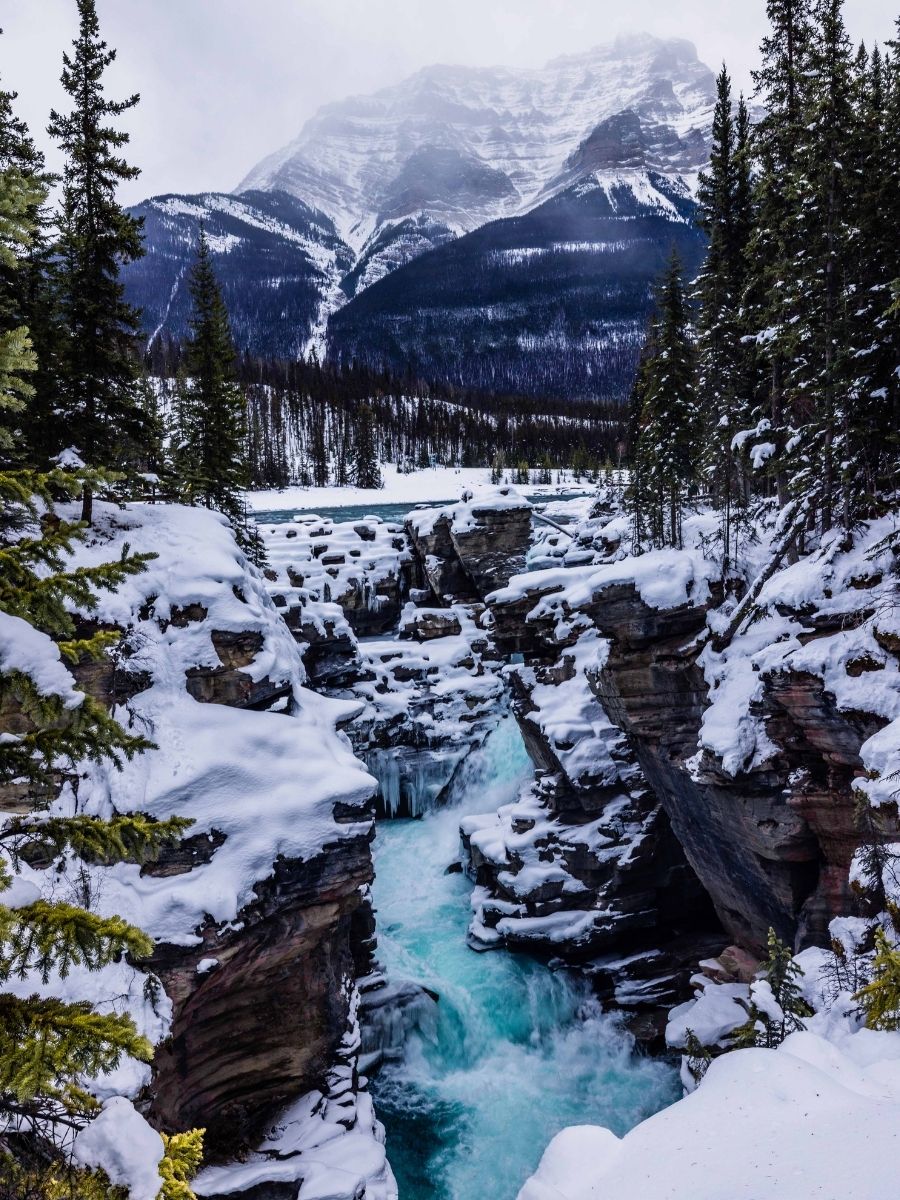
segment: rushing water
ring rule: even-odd
[[[502,951],[476,954],[465,943],[471,885],[465,876],[445,870],[459,856],[458,823],[463,813],[488,811],[510,801],[531,770],[515,723],[508,718],[465,765],[452,806],[417,821],[391,821],[380,823],[375,848],[379,958],[391,980],[414,979],[440,996],[431,1019],[409,1036],[403,1061],[385,1065],[372,1083],[376,1106],[388,1134],[388,1155],[398,1179],[401,1200],[513,1200],[553,1135],[568,1124],[598,1123],[620,1134],[676,1097],[676,1076],[669,1065],[635,1055],[627,1035],[591,1001],[582,982],[527,958]]]

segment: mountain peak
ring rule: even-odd
[[[629,111],[644,125],[643,142],[667,147],[657,169],[693,172],[702,160],[715,97],[715,78],[690,41],[634,32],[574,54],[557,57],[541,68],[473,67],[436,64],[424,68],[396,84],[322,107],[305,125],[295,141],[256,165],[236,190],[284,190],[329,215],[346,240],[360,251],[385,215],[398,220],[426,211],[454,233],[474,228],[485,221],[523,211],[543,199],[577,167],[577,151],[605,121]],[[455,189],[451,162],[464,164]]]

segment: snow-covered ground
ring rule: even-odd
[[[588,1125],[568,1127],[551,1142],[538,1170],[520,1192],[519,1200],[747,1200],[886,1200],[896,1194],[900,1145],[900,1035],[863,1030],[836,1042],[811,1031],[792,1034],[776,1051],[758,1048],[735,1051],[715,1060],[698,1091],[639,1125],[619,1140],[609,1129]]]
[[[803,997],[815,1012],[776,1049],[754,1048],[735,1050],[714,1060],[698,1087],[679,1102],[637,1126],[621,1139],[602,1127],[576,1126],[563,1131],[549,1146],[539,1168],[520,1193],[519,1200],[665,1200],[762,1200],[777,1196],[792,1200],[885,1200],[895,1193],[900,1145],[900,1033],[867,1029],[849,990],[834,994],[829,952],[812,947],[796,957]],[[688,1028],[706,1045],[726,1045],[728,1033],[747,1019],[747,1010],[736,1001],[765,1003],[760,991],[769,985],[720,982],[698,973],[695,978],[696,998],[673,1010],[667,1031],[669,1045],[683,1046]],[[846,918],[832,924],[833,934],[847,937]]]
[[[75,548],[72,565],[81,568],[115,560],[126,551],[155,554],[145,569],[112,592],[100,592],[93,618],[125,632],[122,669],[132,673],[138,691],[113,710],[120,723],[151,738],[155,746],[116,769],[110,762],[80,764],[74,782],[66,784],[50,812],[66,817],[77,813],[106,817],[131,810],[162,819],[176,814],[192,820],[191,837],[219,831],[226,836],[211,857],[188,871],[162,876],[144,872],[139,863],[84,864],[70,857],[46,871],[15,863],[17,903],[29,903],[39,895],[55,900],[88,891],[93,912],[124,917],[166,946],[192,947],[214,922],[223,933],[256,896],[254,888],[274,873],[278,857],[311,860],[336,840],[366,835],[372,826],[367,804],[375,784],[338,728],[361,704],[329,699],[306,689],[302,652],[272,602],[262,573],[248,563],[224,517],[204,509],[134,503],[123,508],[97,502],[91,536]],[[131,1187],[132,1200],[156,1200],[163,1143],[131,1103],[150,1078],[150,1066],[125,1057],[113,1072],[85,1082],[104,1105],[102,1115],[74,1139],[76,1160],[106,1169],[112,1180]],[[88,1000],[103,1012],[127,1013],[153,1044],[168,1036],[172,1015],[171,999],[146,990],[147,973],[123,960],[93,972],[79,966],[63,978],[55,971],[43,982],[37,969],[3,986],[24,996],[36,991],[70,1001]],[[395,1194],[368,1098],[337,1126],[321,1098],[302,1130],[354,1162],[354,1173],[344,1172],[348,1196],[361,1196],[370,1181],[369,1200],[386,1200]],[[200,700],[188,691],[189,677],[196,668],[219,673],[225,666],[216,648],[215,634],[246,635],[259,649],[242,669],[251,687],[274,685],[287,694],[285,711],[265,711]],[[79,702],[80,696],[52,641],[32,630],[26,638],[13,617],[0,621],[0,667],[27,672],[43,690]],[[357,810],[357,820],[335,820],[337,801]],[[203,959],[197,973],[219,966],[216,960]],[[300,1118],[287,1121],[293,1135]]]
[[[246,494],[250,513],[277,511],[293,508],[313,512],[317,508],[356,507],[370,502],[373,506],[406,503],[410,504],[447,502],[459,500],[464,490],[480,491],[490,489],[491,468],[432,467],[405,474],[398,473],[396,464],[384,464],[381,469],[385,487],[381,489],[366,489],[353,486],[298,487],[252,491]],[[569,480],[559,483],[523,486],[524,490],[550,495],[594,491],[594,485]]]

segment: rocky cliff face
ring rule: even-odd
[[[165,1130],[207,1126],[207,1148],[213,1157],[233,1155],[235,1146],[253,1143],[276,1111],[325,1079],[347,1028],[350,984],[363,967],[368,915],[364,910],[366,886],[372,877],[369,835],[334,842],[312,861],[277,860],[274,875],[257,887],[257,899],[241,910],[238,927],[222,928],[210,923],[198,930],[202,941],[190,950],[160,945],[150,963],[175,1006],[170,1036],[154,1057],[153,1113],[156,1122]],[[168,878],[173,869],[165,862],[152,873]]]
[[[496,674],[501,664],[482,625],[483,608],[456,552],[446,524],[438,526],[453,564],[445,569],[439,582],[454,581],[453,592],[444,594],[439,608],[428,578],[437,570],[437,556],[417,554],[403,527],[373,519],[362,523],[321,521],[264,527],[271,565],[269,589],[295,635],[317,688],[352,705],[353,717],[345,726],[354,748],[377,780],[377,811],[381,816],[416,816],[438,803],[466,755],[483,740],[505,710],[504,687]],[[512,533],[500,534],[502,519],[494,525],[513,566],[522,561],[530,530],[530,511],[518,498],[507,507],[520,544],[517,558]],[[484,579],[490,571],[485,557]]]
[[[490,600],[498,645],[545,663],[553,661],[554,647],[571,644],[569,630],[587,622],[606,642],[585,672],[592,691],[613,723],[622,730],[687,859],[714,904],[720,922],[733,941],[756,953],[763,948],[769,926],[788,942],[825,944],[829,919],[854,910],[848,869],[860,836],[853,783],[864,776],[863,744],[885,725],[887,711],[876,689],[874,705],[858,682],[885,668],[885,653],[863,632],[860,636],[869,649],[855,654],[836,643],[849,623],[860,625],[875,608],[865,590],[880,586],[882,575],[869,565],[864,569],[870,582],[823,589],[815,601],[792,607],[777,588],[788,588],[790,578],[771,585],[756,621],[722,657],[707,646],[707,615],[722,602],[699,553],[604,565],[601,537],[595,566],[575,568],[568,581],[558,569],[523,577]],[[827,573],[860,571],[858,552],[829,565]],[[852,703],[834,687],[836,674],[844,691],[854,687]],[[883,835],[889,837],[893,819],[885,813]],[[667,586],[665,576],[677,571],[677,585]]]
[[[307,690],[300,646],[268,595],[263,577],[246,563],[225,523],[213,513],[170,506],[131,506],[124,512],[100,505],[92,545],[79,550],[85,562],[115,557],[123,542],[158,555],[147,570],[101,601],[96,620],[124,635],[116,663],[84,664],[78,671],[83,687],[151,736],[156,747],[127,764],[120,775],[99,765],[81,776],[77,801],[84,811],[109,811],[110,798],[156,817],[176,812],[194,821],[185,839],[152,864],[87,868],[88,890],[98,911],[119,913],[148,931],[157,945],[150,961],[140,964],[162,984],[157,1005],[164,1035],[136,1102],[163,1131],[205,1126],[207,1152],[214,1160],[251,1146],[281,1109],[314,1092],[343,1132],[371,1143],[371,1175],[389,1179],[371,1115],[359,1110],[366,1132],[356,1131],[355,1049],[349,1047],[355,1022],[355,978],[370,969],[373,923],[370,901],[373,782],[338,729],[360,706],[322,698]],[[374,591],[373,612],[381,614],[383,596]]]

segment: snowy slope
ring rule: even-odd
[[[537,70],[435,66],[424,69],[396,86],[323,107],[305,126],[295,141],[255,166],[237,189],[284,190],[329,214],[345,240],[360,249],[380,222],[419,211],[440,215],[448,225],[469,230],[490,219],[522,211],[547,196],[556,183],[568,182],[580,161],[598,154],[593,133],[618,114],[630,113],[646,141],[644,166],[674,174],[695,170],[703,161],[714,96],[714,77],[687,40],[661,40],[646,34],[623,38],[580,54],[562,57]]]
[[[690,270],[702,237],[692,223],[691,200],[697,174],[707,160],[715,79],[690,42],[640,34],[555,60],[538,70],[430,66],[392,87],[323,106],[293,142],[256,165],[231,197],[157,197],[134,210],[145,218],[149,256],[127,270],[131,300],[144,307],[147,336],[163,329],[181,336],[186,316],[185,247],[202,208],[224,282],[239,349],[289,358],[327,345],[328,353],[469,386],[593,398],[626,394],[649,308],[649,286],[671,241],[676,240]],[[425,257],[435,270],[415,304],[426,325],[397,311],[397,291],[383,290],[369,303],[370,292]],[[284,243],[269,228],[267,196],[284,211],[297,204]],[[546,377],[535,365],[568,348],[578,362]],[[626,221],[626,230],[584,229],[592,216]],[[476,243],[455,256],[454,245],[487,228],[496,232]],[[531,217],[523,239],[509,241],[507,225]],[[476,293],[461,313],[446,290]],[[332,331],[330,318],[349,302],[353,312]]]
[[[143,309],[143,322],[149,344],[163,334],[180,339],[187,335],[190,312],[189,275],[201,224],[207,235],[216,273],[223,289],[236,342],[242,349],[289,358],[321,349],[327,315],[342,301],[340,282],[353,263],[354,255],[338,236],[330,219],[292,196],[280,192],[250,193],[237,197],[217,192],[186,196],[164,195],[151,198],[130,211],[143,219],[147,254],[123,270],[128,299]]]

